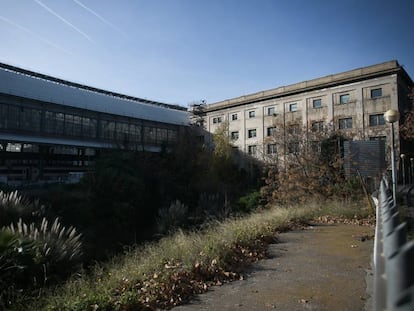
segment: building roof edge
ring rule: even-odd
[[[369,78],[373,78],[389,74],[401,72],[412,86],[413,82],[402,66],[400,66],[397,60],[392,60],[386,62],[343,72],[329,75],[284,86],[245,95],[207,105],[206,110],[211,112],[212,111],[253,103],[260,101],[278,98],[305,92],[338,85],[360,81]]]

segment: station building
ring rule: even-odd
[[[238,150],[263,161],[286,158],[292,151],[291,146],[275,141],[275,132],[282,133],[277,139],[281,139],[296,129],[304,129],[304,132],[337,132],[350,141],[384,141],[383,145],[388,146],[384,152],[390,149],[390,125],[385,122],[383,115],[390,108],[400,112],[402,121],[406,112],[411,108],[411,102],[408,95],[413,86],[413,82],[403,67],[394,60],[383,63],[293,84],[225,100],[207,105],[203,104],[193,106],[191,110],[194,121],[211,134],[225,123],[232,145]],[[395,125],[395,137],[397,153],[397,157],[404,152],[412,152],[411,147],[404,143],[399,134],[399,126],[398,121]],[[212,144],[211,135],[205,135],[206,144]]]
[[[107,91],[67,81],[5,64],[0,64],[0,182],[16,184],[43,181],[63,181],[74,176],[80,176],[92,168],[96,155],[100,152],[110,149],[120,149],[156,152],[174,145],[183,131],[188,127],[189,122],[186,108]]]

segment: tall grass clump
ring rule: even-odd
[[[310,206],[297,208],[275,208],[256,212],[243,218],[231,219],[221,222],[212,222],[199,231],[184,232],[180,230],[155,242],[129,250],[122,256],[115,257],[109,264],[96,266],[92,273],[75,276],[63,286],[48,296],[41,307],[47,310],[133,310],[165,308],[180,304],[193,294],[205,291],[209,286],[242,277],[240,273],[243,266],[264,256],[265,245],[275,237],[275,232],[285,230],[292,221],[307,220],[315,216],[316,207]]]
[[[22,303],[36,292],[40,293],[46,285],[52,284],[59,279],[73,272],[74,266],[79,263],[82,253],[81,235],[72,227],[67,228],[61,225],[58,218],[54,219],[52,223],[45,217],[40,218],[41,208],[37,202],[32,203],[15,192],[8,193],[0,191],[0,309],[10,309]]]

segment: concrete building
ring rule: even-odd
[[[408,95],[413,82],[404,69],[395,60],[383,63],[281,87],[238,97],[211,104],[193,107],[193,114],[197,115],[196,121],[209,133],[214,133],[218,127],[224,124],[228,127],[228,134],[234,147],[261,160],[271,159],[275,156],[282,157],[290,153],[290,146],[279,149],[271,138],[275,131],[281,131],[285,134],[299,128],[309,132],[314,131],[324,132],[328,131],[336,131],[349,140],[375,141],[374,140],[386,141],[386,145],[390,146],[390,126],[384,122],[383,113],[390,109],[399,110],[402,116],[410,109],[410,101]],[[395,125],[397,155],[408,148],[399,138],[398,124]],[[212,143],[210,135],[205,135],[206,143]]]
[[[96,154],[107,149],[124,149],[156,152],[169,147],[176,143],[181,131],[188,127],[188,114],[186,108],[166,104],[107,91],[67,81],[4,64],[0,64],[0,182],[15,183],[62,180],[79,176],[92,167]]]

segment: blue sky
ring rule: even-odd
[[[395,59],[396,59],[414,79],[414,1],[408,0],[184,0],[0,0],[0,62],[9,64],[76,82],[139,97],[185,106],[189,103],[203,99],[210,103]]]

